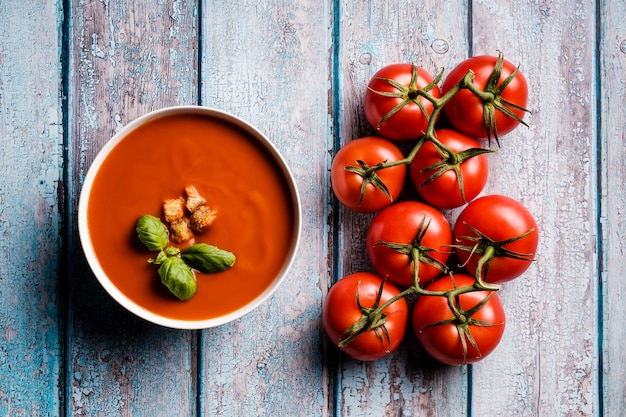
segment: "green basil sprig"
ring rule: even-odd
[[[144,243],[149,250],[158,253],[156,257],[148,259],[149,263],[159,265],[158,272],[162,282],[176,297],[183,301],[189,300],[197,292],[197,281],[192,269],[193,268],[201,272],[210,273],[222,272],[233,266],[236,258],[233,253],[205,243],[199,243],[182,250],[168,245],[169,241],[167,229],[158,217],[150,215],[144,215],[137,220],[136,229],[140,241]]]
[[[234,265],[236,258],[233,253],[205,243],[197,243],[181,251],[181,258],[190,266],[201,272],[210,273],[222,272],[228,269]]]

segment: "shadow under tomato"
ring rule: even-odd
[[[409,328],[401,347],[402,353],[406,358],[406,372],[407,376],[416,375],[423,375],[425,376],[429,374],[440,373],[452,368],[448,365],[441,363],[428,354],[421,345],[411,329]]]

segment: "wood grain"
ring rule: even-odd
[[[58,289],[61,219],[59,200],[62,191],[63,143],[60,58],[61,48],[59,33],[62,25],[62,16],[55,2],[41,1],[26,2],[10,1],[0,3],[0,130],[0,250],[0,415],[53,415],[58,413],[60,393],[58,384],[62,370],[62,334],[60,329]]]
[[[173,0],[166,2],[115,0],[0,1],[0,340],[0,416],[304,415],[309,416],[626,416],[626,373],[623,257],[626,251],[625,134],[626,2],[464,0],[458,2],[392,0],[386,1]],[[522,201],[537,218],[541,240],[536,262],[522,278],[504,285],[501,294],[509,320],[502,344],[485,360],[468,367],[447,367],[431,361],[411,335],[393,356],[371,364],[351,360],[329,345],[321,325],[322,304],[331,284],[345,274],[371,269],[363,242],[372,215],[357,215],[339,206],[333,196],[328,172],[334,152],[347,141],[374,133],[364,117],[362,100],[368,80],[382,65],[412,61],[435,73],[443,66],[447,71],[470,54],[494,54],[499,50],[523,69],[530,86],[528,128],[522,127],[502,138],[502,146],[490,159],[490,180],[485,193],[502,193]],[[231,324],[200,332],[167,330],[142,321],[119,307],[101,288],[82,257],[75,215],[83,178],[97,152],[114,133],[136,117],[153,109],[178,104],[200,104],[229,111],[257,126],[275,144],[292,169],[300,191],[303,213],[302,240],[298,257],[283,286],[265,305]],[[458,210],[445,213],[453,221]]]
[[[302,241],[294,266],[277,292],[268,302],[236,322],[203,332],[201,378],[203,385],[201,396],[201,411],[207,415],[294,415],[313,416],[328,415],[331,393],[329,370],[325,365],[320,320],[321,303],[329,285],[329,264],[328,185],[327,172],[332,144],[330,95],[331,72],[330,52],[332,39],[329,30],[332,20],[329,4],[310,0],[291,2],[245,0],[234,2],[204,2],[202,25],[202,104],[233,112],[259,128],[279,150],[293,171],[302,199]]]
[[[197,97],[197,24],[196,20],[197,5],[192,2],[173,2],[156,4],[150,1],[72,2],[69,38],[69,66],[68,105],[69,109],[68,190],[71,199],[68,214],[70,241],[68,252],[76,256],[70,266],[68,284],[67,352],[68,352],[66,405],[72,415],[194,415],[196,408],[196,336],[194,332],[174,331],[158,327],[142,321],[117,305],[100,286],[81,257],[75,218],[81,183],[91,162],[104,143],[121,127],[140,115],[157,108],[178,104],[193,104]]]
[[[588,2],[566,1],[523,5],[504,1],[475,1],[473,5],[474,51],[477,55],[502,50],[511,62],[521,63],[530,88],[529,104],[532,114],[526,119],[531,127],[518,129],[502,139],[502,147],[493,160],[487,193],[503,193],[519,200],[535,215],[539,227],[540,243],[534,265],[520,278],[504,285],[501,294],[508,317],[505,337],[493,356],[473,367],[472,412],[476,415],[504,415],[502,410],[515,410],[519,416],[557,415],[598,416],[599,366],[597,329],[598,297],[596,232],[597,206],[597,146],[595,84],[595,6]]]
[[[626,100],[626,22],[624,18],[625,1],[604,2],[600,15],[601,26],[599,30],[599,50],[601,54],[599,62],[599,123],[600,127],[598,144],[600,169],[599,191],[601,200],[599,247],[601,256],[599,260],[602,295],[602,315],[599,329],[602,346],[602,410],[606,416],[626,415],[626,352],[623,347],[626,336],[626,311],[623,306],[626,301],[626,282],[624,271],[624,263],[626,228],[625,218],[626,202],[624,180],[626,176],[626,119],[623,104]]]
[[[468,2],[412,2],[396,0],[375,5],[368,2],[348,2],[339,9],[338,78],[337,82],[339,99],[337,112],[339,141],[343,144],[357,137],[374,134],[364,116],[363,99],[367,84],[376,71],[386,65],[402,62],[411,62],[421,66],[434,75],[444,68],[451,68],[468,55]],[[389,357],[374,363],[360,363],[344,357],[338,370],[338,401],[336,405],[339,415],[438,415],[463,416],[467,410],[468,374],[466,369],[443,367],[433,362],[421,349],[410,333],[407,341],[400,350]],[[344,208],[339,209],[339,252],[335,254],[338,278],[350,273],[371,269],[364,244],[366,231],[374,215],[355,214]]]

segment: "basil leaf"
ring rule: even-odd
[[[190,266],[201,272],[210,273],[217,272],[221,272],[226,270],[234,265],[236,258],[234,254],[228,251],[219,248],[215,246],[204,243],[197,243],[181,251],[182,260],[186,262]]]
[[[158,272],[162,282],[176,297],[183,301],[189,300],[196,292],[197,287],[195,277],[190,267],[181,259],[177,257],[167,257],[159,267]]]
[[[136,225],[136,229],[139,239],[143,243],[152,251],[161,251],[168,245],[168,235],[166,227],[159,218],[151,215],[144,215],[139,218]]]

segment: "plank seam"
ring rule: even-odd
[[[204,49],[204,32],[202,22],[202,18],[204,10],[204,4],[203,0],[198,0],[197,5],[197,31],[198,35],[197,52],[197,70],[198,72],[197,76],[198,80],[197,85],[197,103],[202,106],[203,103],[202,83],[203,67],[202,52]]]
[[[608,236],[605,223],[602,219],[606,216],[607,204],[602,191],[607,182],[608,168],[603,162],[603,154],[605,150],[601,116],[603,112],[602,97],[602,88],[600,76],[603,67],[602,54],[602,1],[595,1],[596,34],[595,39],[595,53],[596,57],[594,69],[595,73],[596,103],[597,114],[595,127],[596,133],[596,164],[597,168],[596,205],[596,226],[597,230],[596,241],[598,258],[597,265],[597,300],[597,319],[598,369],[597,373],[598,381],[598,416],[602,417],[605,413],[605,396],[608,391],[604,379],[605,354],[604,345],[604,306],[605,300],[603,296],[604,292],[605,249],[603,243]]]
[[[61,170],[62,180],[59,186],[58,195],[59,217],[61,221],[61,244],[59,260],[58,289],[58,303],[59,313],[57,319],[60,337],[60,358],[58,390],[59,394],[59,416],[70,416],[68,403],[70,398],[68,374],[67,369],[70,362],[69,341],[69,307],[69,287],[67,283],[70,256],[69,251],[71,244],[71,218],[66,217],[71,211],[71,200],[68,186],[71,176],[71,167],[68,163],[70,143],[69,132],[69,125],[70,47],[71,0],[62,0],[57,4],[61,9],[58,13],[60,20],[60,72],[61,92],[60,90],[62,137],[62,163]]]
[[[331,107],[330,111],[332,135],[332,152],[331,159],[341,147],[340,130],[341,111],[340,100],[339,76],[340,22],[340,0],[332,0],[330,10],[332,25],[330,62],[329,63],[330,71]],[[340,252],[339,243],[340,206],[329,186],[328,195],[330,200],[328,206],[332,212],[332,229],[329,234],[329,238],[333,240],[329,244],[331,250],[332,262],[331,280],[330,285],[334,284],[339,278],[338,273],[340,260],[338,256]],[[333,357],[329,364],[329,379],[331,383],[332,390],[329,394],[331,416],[336,417],[340,416],[340,378],[339,378],[341,355],[333,350],[323,349]]]
[[[204,403],[203,394],[205,387],[204,380],[202,376],[205,368],[204,354],[205,342],[205,334],[206,330],[197,330],[195,339],[196,350],[196,372],[195,376],[196,380],[195,404],[195,415],[199,417],[203,415],[203,405]],[[198,105],[203,105],[204,98],[202,89],[203,83],[203,61],[204,39],[204,33],[202,21],[204,10],[204,4],[203,0],[197,0],[197,36],[198,40],[196,61],[197,59],[197,83],[196,92]]]
[[[474,52],[473,37],[473,0],[468,0],[467,8],[468,12],[467,20],[468,34],[468,40],[469,38],[468,47],[468,55],[469,57],[473,56]]]

